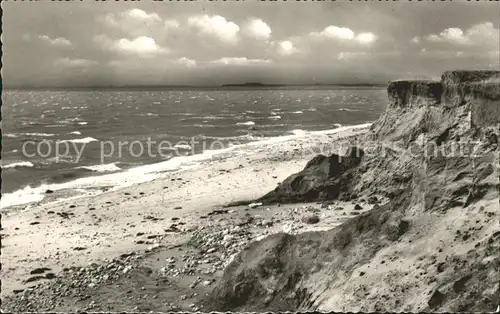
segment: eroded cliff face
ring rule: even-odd
[[[301,193],[313,190],[316,198],[325,195],[350,199],[381,194],[389,199],[387,203],[328,231],[292,235],[278,234],[252,244],[230,264],[214,290],[209,303],[217,310],[256,310],[289,311],[299,310],[352,311],[494,311],[499,301],[500,232],[498,227],[499,211],[499,176],[498,115],[491,116],[498,111],[499,72],[483,71],[445,73],[441,82],[393,82],[388,87],[389,103],[386,113],[376,122],[362,147],[363,155],[352,163],[343,161],[350,167],[337,167],[334,174],[323,171],[329,163],[326,156],[311,163],[301,172],[284,181],[285,185],[262,198],[274,203],[300,199]],[[293,187],[297,177],[308,182],[305,190]],[[447,151],[458,143],[469,143],[465,150]]]
[[[443,73],[441,81],[437,82],[429,81],[401,81],[391,82],[388,87],[389,106],[386,111],[373,126],[370,136],[371,140],[400,141],[402,146],[406,147],[420,136],[430,140],[436,140],[451,129],[455,131],[455,136],[449,133],[449,136],[457,138],[464,135],[471,128],[494,127],[500,122],[500,71],[451,71]]]

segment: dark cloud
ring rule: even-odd
[[[430,78],[438,76],[442,71],[457,68],[499,68],[499,7],[493,3],[484,2],[476,3],[359,3],[349,2],[335,3],[207,2],[185,3],[84,2],[80,3],[3,3],[4,14],[3,25],[3,80],[5,86],[34,85],[65,85],[180,84],[214,85],[232,82],[259,81],[270,83],[300,83],[383,82],[396,78]]]

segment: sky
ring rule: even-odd
[[[92,1],[72,2],[2,2],[3,14],[3,83],[5,87],[34,86],[109,86],[132,85],[216,85],[232,83],[259,82],[273,84],[296,84],[383,83],[397,79],[438,79],[443,71],[458,69],[499,69],[500,63],[500,6],[494,2],[266,2],[248,0],[244,2],[211,2],[205,1],[183,2],[96,2]]]

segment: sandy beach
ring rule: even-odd
[[[56,276],[62,269],[73,266],[83,266],[93,263],[100,263],[131,252],[149,250],[159,246],[167,246],[184,241],[196,230],[214,222],[203,218],[212,211],[222,209],[224,204],[234,201],[257,198],[271,190],[291,173],[301,170],[310,159],[325,147],[338,148],[334,144],[353,139],[367,131],[369,124],[350,128],[346,127],[324,132],[312,132],[294,136],[284,137],[278,140],[266,140],[215,153],[190,169],[177,172],[166,173],[157,179],[118,190],[105,192],[99,195],[29,206],[26,210],[7,213],[2,216],[2,261],[3,297],[41,282],[25,283],[33,269],[44,267],[49,268]],[[300,228],[330,228],[351,215],[354,205],[349,203],[340,211],[329,211],[321,217],[321,224],[309,225],[299,222]],[[293,219],[283,219],[282,223],[275,223],[273,228],[263,227],[259,232],[266,234],[293,229]],[[271,206],[262,212],[263,217],[275,215],[277,206]],[[296,204],[288,209],[301,208],[305,212],[308,204]],[[174,222],[179,231],[174,233],[166,231]],[[248,208],[232,208],[229,213],[242,212]],[[280,213],[287,212],[282,207]]]

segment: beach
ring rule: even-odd
[[[328,131],[306,132],[296,135],[250,143],[217,152],[209,152],[210,157],[193,157],[201,160],[196,166],[175,172],[166,172],[155,180],[101,193],[97,195],[54,202],[43,202],[36,206],[31,204],[26,210],[4,214],[2,218],[2,258],[3,297],[48,280],[25,283],[33,269],[47,267],[57,276],[64,268],[104,262],[131,252],[148,250],[184,241],[196,230],[214,221],[201,218],[214,210],[221,210],[225,204],[235,201],[255,199],[272,190],[291,173],[300,171],[313,156],[327,148],[337,149],[357,136],[366,133],[370,124],[351,127],[344,127]],[[327,216],[349,215],[355,204],[348,204],[343,211],[330,211]],[[323,228],[331,228],[337,223],[321,217]],[[288,221],[284,220],[274,226],[275,232],[282,231]],[[172,224],[176,224],[177,232],[165,232]],[[277,206],[268,206],[268,215],[275,212]],[[231,209],[243,213],[248,206]],[[298,224],[320,228],[322,224],[310,225],[299,222]],[[303,208],[302,204],[295,204],[292,208]],[[273,230],[262,228],[267,234]]]

